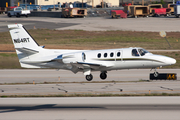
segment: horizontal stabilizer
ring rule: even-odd
[[[31,54],[35,54],[40,52],[38,51],[27,48],[23,48],[25,47],[21,48],[14,48],[17,50],[23,53]]]

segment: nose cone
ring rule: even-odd
[[[166,63],[171,65],[176,63],[176,60],[173,58],[167,58],[166,61]]]

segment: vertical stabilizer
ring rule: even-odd
[[[14,46],[19,59],[19,61],[21,65],[21,67],[32,68],[39,68],[33,65],[25,64],[22,62],[27,61],[32,61],[32,60],[37,58],[38,54],[42,49],[38,44],[31,36],[26,30],[23,26],[22,24],[11,24],[13,25],[8,25],[9,30]]]
[[[13,25],[8,25],[8,27],[10,31],[11,37],[14,44],[15,49],[20,48],[25,48],[34,50],[38,50],[39,46],[38,48],[39,45],[38,44],[31,36],[26,30],[23,26],[22,24],[11,24]]]

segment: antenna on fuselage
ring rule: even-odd
[[[160,33],[159,33],[161,37],[165,38],[165,39],[169,45],[171,48],[171,46],[166,37],[166,32],[164,31],[160,31]]]

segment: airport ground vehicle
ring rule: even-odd
[[[136,18],[140,16],[147,17],[149,17],[149,13],[148,6],[132,5],[134,6],[130,6],[130,11],[132,12],[130,12],[132,17],[135,17]]]
[[[7,10],[8,9],[4,7],[0,7],[0,14],[3,13],[5,13]]]
[[[127,13],[126,13],[122,10],[111,10],[111,16],[112,18],[116,18],[120,17],[121,18],[127,18]]]
[[[66,18],[71,17],[83,17],[87,16],[87,9],[79,8],[63,8],[62,11],[62,17],[66,17],[64,18],[68,17]]]
[[[7,12],[7,16],[9,17],[14,16],[18,17],[23,16],[29,17],[27,16],[30,15],[31,11],[30,13],[30,10],[25,10],[21,7],[15,7],[17,8],[13,8],[13,10]]]
[[[152,12],[153,16],[155,17],[163,15],[166,16],[170,16],[171,15],[170,11],[171,13],[171,9],[169,8],[155,8],[157,9],[153,9]]]
[[[149,4],[148,6],[150,17],[152,13],[153,8],[154,9],[161,8],[163,8],[162,4]]]

